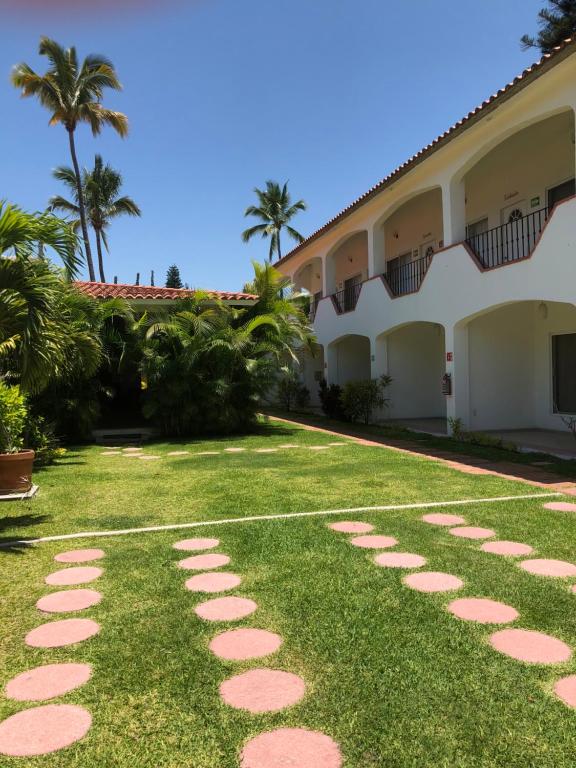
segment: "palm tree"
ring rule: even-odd
[[[90,281],[96,281],[88,233],[80,171],[75,148],[75,131],[79,123],[88,123],[94,136],[100,133],[104,125],[109,125],[123,138],[128,132],[128,121],[124,114],[105,108],[102,104],[104,88],[120,90],[121,86],[112,63],[106,58],[97,54],[89,54],[79,66],[75,47],[66,49],[47,37],[41,37],[38,52],[49,60],[49,68],[44,75],[37,74],[26,62],[16,65],[12,74],[12,82],[21,92],[23,97],[36,96],[41,104],[51,112],[50,125],[62,124],[68,133],[69,145],[77,188],[79,214]]]
[[[118,196],[123,182],[121,174],[109,165],[104,165],[101,157],[98,153],[95,157],[94,169],[89,171],[84,167],[81,178],[81,186],[88,219],[95,233],[96,239],[100,282],[106,282],[105,277],[102,250],[102,242],[109,253],[109,248],[106,230],[111,220],[122,215],[141,216],[141,210],[129,196]],[[72,225],[76,230],[80,225],[80,208],[74,169],[62,165],[53,172],[54,177],[68,186],[74,199],[74,203],[61,196],[55,196],[50,199],[50,209],[69,213],[73,216]]]
[[[262,222],[246,230],[242,233],[243,242],[249,242],[254,235],[259,234],[264,238],[270,237],[269,262],[276,252],[278,259],[282,258],[280,240],[282,228],[298,243],[302,242],[304,238],[301,234],[289,225],[292,218],[300,211],[306,210],[306,203],[301,199],[292,205],[286,182],[282,187],[276,182],[268,180],[266,184],[266,190],[254,189],[260,203],[256,206],[249,206],[245,212],[245,216],[254,216]]]
[[[521,44],[523,49],[535,47],[540,49],[543,54],[549,53],[568,38],[573,36],[576,32],[576,0],[547,0],[549,8],[542,8],[538,14],[538,21],[540,29],[535,37],[526,34],[521,39]]]

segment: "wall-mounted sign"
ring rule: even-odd
[[[453,360],[453,352],[447,352],[446,354],[446,358],[447,362],[452,362]]]
[[[531,198],[531,206],[532,208],[537,207],[540,205],[540,197],[538,196]]]

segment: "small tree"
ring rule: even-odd
[[[547,0],[548,7],[542,8],[538,14],[538,23],[540,28],[536,37],[525,35],[521,38],[522,49],[539,48],[543,54],[549,53],[562,42],[576,33],[576,0]]]
[[[388,405],[390,399],[385,397],[385,390],[391,383],[391,377],[384,375],[376,379],[355,381],[351,381],[345,384],[342,394],[342,405],[345,413],[351,422],[362,420],[365,424],[369,424],[373,413],[376,409],[380,409]]]
[[[183,285],[177,265],[173,264],[168,268],[165,286],[168,288],[182,289]]]
[[[308,388],[301,382],[296,372],[290,369],[283,369],[277,384],[277,395],[279,403],[285,410],[289,411],[295,406],[302,408],[306,407],[309,403],[310,395]]]

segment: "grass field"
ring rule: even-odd
[[[486,641],[495,628],[457,620],[443,608],[455,596],[489,597],[512,605],[521,613],[514,626],[547,632],[576,648],[576,596],[569,591],[570,580],[539,577],[521,571],[512,559],[480,552],[480,543],[453,538],[446,530],[420,522],[423,509],[366,512],[342,517],[373,523],[377,532],[397,537],[400,549],[427,557],[427,568],[455,574],[466,582],[457,594],[426,595],[403,586],[403,572],[374,566],[372,552],[354,547],[326,526],[341,517],[293,518],[65,542],[46,542],[32,548],[8,547],[0,551],[0,652],[3,684],[23,670],[58,661],[88,662],[94,667],[91,681],[57,701],[83,705],[93,714],[93,727],[82,741],[60,752],[37,758],[0,758],[0,765],[55,768],[235,768],[245,740],[264,731],[287,726],[323,731],[341,746],[344,768],[501,767],[570,768],[576,755],[576,715],[551,693],[557,678],[576,672],[576,661],[550,666],[527,665],[498,654]],[[59,465],[37,473],[41,491],[34,501],[0,507],[3,540],[68,533],[341,508],[539,493],[538,489],[492,476],[468,476],[420,457],[350,443],[315,452],[309,448],[337,441],[335,437],[272,424],[249,437],[181,445],[162,443],[145,448],[161,458],[155,461],[103,456],[101,447],[73,450]],[[175,566],[184,555],[172,549],[173,542],[195,535],[219,537],[219,550],[233,559],[227,569],[243,577],[234,594],[256,600],[258,611],[231,626],[257,627],[279,633],[284,641],[278,653],[252,662],[222,662],[208,651],[209,640],[232,625],[200,621],[193,608],[205,598],[183,588],[190,573]],[[104,548],[104,575],[90,586],[103,594],[102,603],[81,613],[101,623],[101,633],[88,641],[60,649],[32,649],[22,642],[27,632],[50,618],[35,609],[36,600],[51,591],[43,577],[60,567],[53,560],[55,553],[84,546]],[[531,543],[538,556],[575,560],[576,516],[543,509],[544,499],[519,500],[442,510],[463,515],[470,524],[493,527],[499,538]],[[301,675],[307,686],[303,701],[276,714],[254,715],[228,707],[219,698],[218,687],[224,679],[254,666],[281,669]],[[0,697],[0,719],[31,706]],[[252,449],[277,447],[288,442],[299,447],[259,454]],[[174,450],[190,450],[187,456],[167,457]],[[241,453],[223,453],[225,447],[247,448]],[[213,449],[217,455],[193,455]]]

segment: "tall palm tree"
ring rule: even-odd
[[[242,238],[244,242],[249,242],[254,235],[259,234],[264,238],[270,237],[269,261],[272,261],[273,255],[277,254],[278,259],[282,258],[281,247],[281,232],[283,228],[298,244],[305,238],[288,223],[300,211],[306,210],[306,204],[302,199],[293,204],[285,182],[282,188],[277,182],[268,180],[266,184],[266,190],[254,189],[258,199],[258,206],[248,206],[245,212],[245,216],[254,216],[262,222],[242,232]]]
[[[128,132],[128,121],[124,114],[106,108],[101,104],[105,87],[120,91],[121,86],[112,63],[106,57],[96,54],[89,54],[79,66],[75,47],[65,49],[56,42],[46,37],[41,37],[38,52],[49,60],[49,68],[44,75],[37,74],[26,62],[16,65],[12,74],[12,82],[21,92],[23,97],[36,96],[41,104],[51,112],[50,125],[62,124],[68,133],[69,145],[77,187],[79,214],[90,281],[96,281],[88,233],[80,171],[75,148],[75,131],[79,123],[88,123],[94,135],[98,135],[104,125],[109,125],[123,138]]]
[[[137,204],[128,196],[118,196],[123,182],[121,174],[109,165],[104,165],[101,157],[98,153],[95,157],[94,168],[90,171],[84,168],[81,177],[81,186],[86,208],[87,217],[95,233],[96,239],[100,282],[106,282],[105,277],[102,250],[102,242],[109,253],[108,239],[106,230],[111,220],[122,215],[141,216],[141,211]],[[75,173],[71,167],[61,166],[53,172],[54,177],[64,183],[71,191],[74,202],[60,196],[55,196],[50,199],[50,208],[72,214],[72,225],[76,230],[80,225],[80,210]]]

